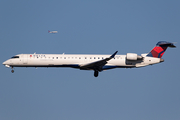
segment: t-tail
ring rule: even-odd
[[[177,47],[172,43],[164,41],[161,41],[157,43],[155,47],[151,50],[151,52],[146,55],[150,57],[161,58],[165,52],[168,46],[169,47]]]

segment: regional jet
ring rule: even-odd
[[[49,31],[48,29],[48,33],[58,33],[58,31]]]
[[[105,55],[85,54],[35,54],[37,53],[31,54],[19,54],[12,57],[4,62],[3,63],[6,67],[10,67],[12,69],[11,72],[14,73],[14,67],[36,67],[34,68],[41,67],[67,67],[74,68],[82,70],[93,70],[95,75],[93,76],[98,77],[99,72],[106,70],[117,68],[137,68],[164,62],[164,59],[161,58],[168,47],[177,47],[172,43],[164,41],[159,41],[156,45],[149,53],[145,54],[138,55],[135,53],[128,53],[125,55],[117,55],[117,51],[111,55]]]

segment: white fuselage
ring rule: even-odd
[[[167,47],[177,47],[172,43],[164,41],[159,41],[156,45],[148,54],[141,54],[141,56],[140,56],[135,53],[128,53],[125,55],[117,55],[118,50],[111,55],[98,55],[78,54],[28,54],[21,54],[14,56],[3,63],[6,67],[10,67],[12,68],[11,72],[13,73],[14,72],[13,67],[67,67],[76,68],[82,70],[94,70],[94,76],[97,77],[100,71],[117,68],[130,68],[137,67],[135,68],[156,64],[164,61],[164,60],[160,58],[162,57]]]
[[[91,63],[105,59],[109,57],[111,55],[96,55],[78,54],[20,54],[15,56],[19,56],[9,59],[3,63],[6,67],[69,67],[82,69],[84,69],[80,67],[86,64]],[[116,55],[113,59],[109,60],[103,67],[103,70],[115,68],[124,68],[141,67],[154,64],[161,62],[162,62],[162,59],[158,58],[150,57],[143,57],[143,59],[139,60],[134,60],[136,61],[126,59],[126,55]],[[88,69],[86,70],[90,70],[92,69]]]

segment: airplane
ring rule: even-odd
[[[164,62],[164,59],[161,58],[165,52],[168,47],[173,47],[171,48],[177,47],[172,43],[164,41],[159,41],[156,45],[149,53],[138,55],[135,53],[128,53],[125,55],[116,55],[118,51],[117,51],[111,55],[104,55],[76,54],[35,54],[37,53],[31,54],[19,54],[12,57],[4,62],[2,63],[7,67],[11,67],[11,72],[14,73],[14,67],[36,67],[34,68],[41,67],[65,67],[76,68],[82,70],[93,70],[95,75],[93,76],[98,77],[99,72],[106,70],[117,68],[137,68]]]
[[[48,33],[58,33],[58,31],[49,31],[48,29]]]

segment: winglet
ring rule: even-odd
[[[110,56],[110,58],[114,58],[118,51],[115,52],[115,53]]]

